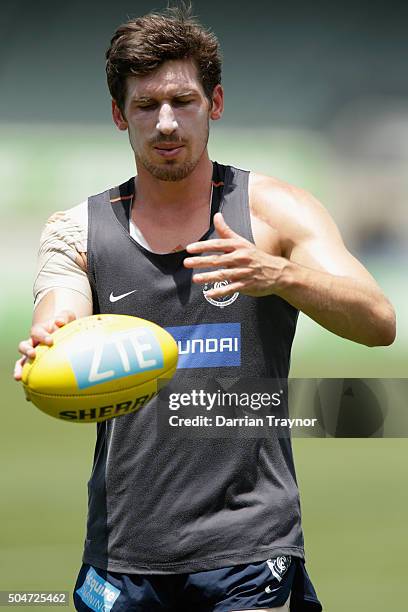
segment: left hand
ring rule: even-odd
[[[221,213],[215,213],[214,218],[214,226],[218,234],[219,238],[189,244],[185,249],[190,253],[196,255],[203,253],[213,252],[212,255],[189,257],[184,260],[184,267],[189,268],[218,268],[213,271],[193,274],[193,282],[201,284],[229,281],[229,284],[208,291],[208,296],[213,298],[222,297],[238,292],[257,298],[279,292],[279,280],[283,270],[290,262],[285,258],[271,255],[259,249],[252,243],[233,231],[224,220]]]

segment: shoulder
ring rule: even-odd
[[[49,235],[56,236],[62,239],[66,238],[69,242],[87,232],[88,222],[88,214],[87,201],[85,201],[69,209],[55,212],[47,219],[43,231],[43,236]]]
[[[292,216],[299,218],[299,213],[302,213],[302,218],[307,221],[309,215],[314,215],[325,211],[324,206],[309,192],[299,187],[295,186],[277,178],[251,172],[249,178],[249,187],[251,204],[254,208],[254,212],[264,213],[269,211],[280,215],[285,218]]]
[[[53,229],[66,227],[68,228],[75,227],[79,230],[87,229],[88,221],[88,209],[87,200],[73,207],[62,211],[55,211],[47,220],[44,229],[48,229],[53,228]]]
[[[309,192],[303,189],[276,178],[251,172],[249,176],[249,196],[251,215],[267,224],[278,231],[283,251],[298,241],[314,235],[329,227],[333,229],[335,226],[327,210],[320,201]]]
[[[53,213],[46,222],[41,235],[40,244],[40,253],[45,255],[58,252],[66,255],[82,267],[84,259],[83,256],[87,251],[88,215],[87,201],[85,201],[69,209]]]

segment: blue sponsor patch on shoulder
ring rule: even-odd
[[[110,583],[97,574],[97,573],[91,566],[86,575],[83,585],[76,592],[85,604],[92,610],[96,612],[110,612],[121,591]]]
[[[173,336],[177,343],[179,352],[178,369],[189,368],[237,367],[241,365],[241,323],[223,323],[221,324],[200,324],[196,325],[167,327],[165,329]]]

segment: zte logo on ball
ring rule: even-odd
[[[166,329],[174,338],[177,342],[179,355],[178,365],[178,369],[189,368],[223,367],[236,367],[241,365],[241,323],[224,323],[222,324],[201,324],[197,325],[168,327]]]
[[[111,337],[109,341],[98,344],[92,348],[85,348],[77,352],[73,352],[69,357],[79,388],[83,389],[95,385],[111,381],[115,379],[150,370],[163,368],[163,352],[157,339],[150,329],[140,328],[129,332],[119,332]]]

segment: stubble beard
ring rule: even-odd
[[[181,181],[191,174],[199,162],[199,158],[193,161],[181,163],[168,163],[163,166],[154,164],[144,157],[139,157],[139,160],[147,171],[155,178],[163,181],[172,182]]]
[[[207,146],[209,137],[209,122],[208,120],[204,144],[200,153],[196,159],[183,162],[178,162],[175,160],[169,160],[163,165],[154,164],[145,155],[138,155],[137,159],[153,177],[163,181],[172,182],[181,181],[190,175],[194,170],[198,164]]]

